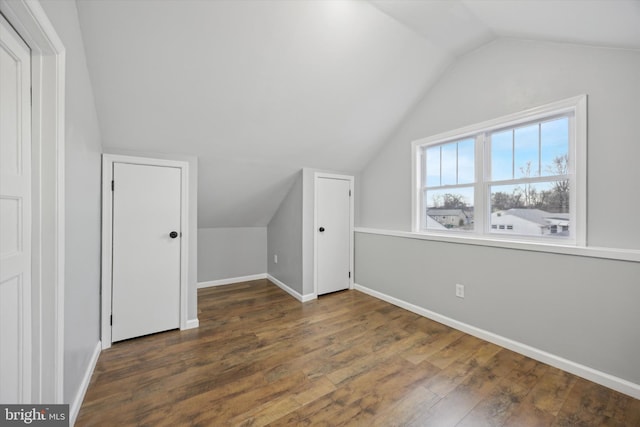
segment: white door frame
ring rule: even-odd
[[[189,229],[188,220],[189,216],[189,166],[188,162],[123,155],[103,154],[102,163],[102,275],[101,298],[102,302],[101,319],[101,336],[102,350],[110,347],[112,343],[111,327],[110,320],[112,300],[112,224],[112,215],[113,199],[111,195],[111,183],[113,179],[113,163],[123,163],[143,165],[174,167],[181,169],[181,220],[180,229],[182,233],[181,243],[180,278],[180,299],[179,303],[180,319],[180,330],[187,329],[187,291]]]
[[[65,185],[64,178],[65,162],[65,48],[39,2],[35,0],[0,0],[0,10],[31,49],[32,111],[32,358],[32,388],[31,399],[33,403],[63,403],[64,359],[64,299],[65,255]]]
[[[313,273],[313,297],[318,298],[317,282],[318,270],[318,241],[317,237],[318,223],[318,185],[319,179],[331,179],[344,180],[349,182],[349,188],[351,193],[350,202],[350,215],[349,224],[350,246],[350,255],[349,268],[351,272],[351,276],[349,279],[349,289],[353,289],[354,283],[354,201],[355,197],[354,180],[354,176],[327,173],[317,172],[314,175],[314,215],[313,226],[314,224],[313,237],[314,253],[313,257],[314,261]]]

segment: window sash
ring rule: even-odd
[[[412,173],[414,185],[413,196],[413,231],[431,234],[453,235],[460,230],[451,229],[435,232],[432,228],[427,228],[426,213],[428,202],[425,198],[426,191],[452,190],[474,186],[474,231],[462,231],[467,235],[471,234],[480,237],[525,241],[538,241],[544,243],[586,245],[585,225],[586,215],[586,137],[586,95],[583,95],[476,125],[417,141],[413,143],[414,168]],[[491,219],[491,187],[502,185],[517,185],[553,182],[569,180],[569,204],[570,224],[569,237],[555,238],[538,238],[526,235],[495,236],[492,232]],[[491,145],[490,136],[502,131],[514,130],[532,125],[538,125],[538,172],[544,172],[544,166],[540,160],[543,148],[540,141],[542,137],[541,125],[564,117],[568,118],[568,157],[567,174],[548,175],[525,177],[513,177],[513,179],[491,179]],[[455,185],[426,185],[426,150],[431,147],[465,140],[475,138],[475,182]],[[517,154],[512,153],[513,159]]]

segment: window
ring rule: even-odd
[[[414,231],[428,233],[526,241],[540,241],[559,244],[585,244],[586,193],[586,96],[580,96],[455,131],[413,142],[414,170]]]
[[[425,147],[423,153],[425,165],[424,172],[425,183],[424,194],[426,215],[434,219],[436,223],[431,222],[430,227],[441,227],[452,229],[472,230],[474,225],[470,219],[474,216],[466,207],[473,206],[473,200],[474,194],[473,187],[475,179],[474,174],[474,161],[475,141],[471,137],[463,140]]]

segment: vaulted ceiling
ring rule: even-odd
[[[199,159],[198,227],[266,226],[289,188],[296,171],[303,167],[355,172],[362,169],[439,76],[460,56],[502,36],[623,48],[640,49],[640,0],[430,0],[243,0],[78,0],[78,8],[103,140],[104,148],[197,155]]]

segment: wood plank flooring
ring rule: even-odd
[[[339,292],[302,304],[266,280],[249,282],[199,290],[199,328],[182,332],[172,331],[119,343],[102,352],[76,423],[77,426],[173,426],[188,425],[211,426],[460,426],[640,426],[640,401],[629,397],[355,291]]]

